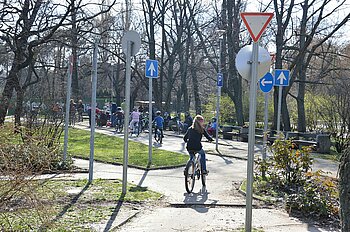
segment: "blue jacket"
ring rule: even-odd
[[[157,127],[159,127],[163,128],[164,123],[164,119],[160,116],[157,116],[154,120],[155,123]]]

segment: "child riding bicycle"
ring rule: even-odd
[[[213,141],[213,140],[208,134],[204,127],[204,119],[201,115],[197,115],[194,119],[192,126],[188,128],[188,129],[183,139],[187,144],[186,148],[189,153],[191,161],[193,158],[194,160],[195,152],[200,153],[201,157],[201,165],[203,169],[203,173],[207,175],[208,171],[206,168],[206,159],[204,149],[203,151],[201,141],[203,134],[209,141]]]
[[[163,131],[164,124],[164,120],[162,116],[161,117],[161,113],[162,112],[158,111],[156,113],[157,116],[154,118],[153,123],[155,126],[155,132],[154,130],[155,136],[155,140],[156,138],[157,130],[160,130],[161,136],[163,138],[164,138]]]

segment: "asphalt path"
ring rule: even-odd
[[[204,150],[208,151],[207,158],[207,165],[210,172],[207,178],[207,186],[203,187],[199,181],[196,182],[193,193],[187,194],[185,190],[183,168],[179,168],[163,170],[154,170],[146,171],[132,168],[128,168],[128,182],[162,193],[164,197],[162,205],[149,209],[144,210],[118,230],[123,231],[230,231],[244,227],[245,217],[245,196],[238,191],[239,185],[246,177],[246,166],[247,144],[238,142],[231,143],[220,146],[221,157],[215,153],[215,144],[203,142]],[[271,207],[260,201],[253,200],[253,227],[262,229],[266,231],[330,231],[330,229],[323,229],[311,224],[289,216],[284,210]],[[122,179],[122,166],[94,162],[94,178],[115,179]],[[181,137],[167,135],[162,145],[153,144],[161,149],[183,153],[187,153]],[[148,144],[148,133],[137,137],[133,136],[129,139]],[[97,128],[96,132],[120,137],[124,135],[115,134],[108,128]],[[88,160],[74,159],[75,165],[84,168],[88,168]],[[87,174],[73,174],[71,178],[87,178]],[[256,155],[259,156],[260,148],[257,144],[256,149]],[[76,126],[82,129],[89,129],[85,126]],[[220,141],[222,145],[226,141]],[[69,178],[66,174],[64,178]]]

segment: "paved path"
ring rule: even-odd
[[[194,193],[190,194],[185,193],[183,173],[183,167],[169,170],[160,170],[144,171],[132,168],[128,168],[128,181],[164,194],[166,204],[152,209],[145,209],[128,223],[120,228],[120,231],[229,231],[244,227],[245,217],[245,197],[236,190],[240,183],[246,176],[246,164],[247,144],[233,141],[225,146],[220,146],[220,151],[226,156],[207,155],[207,164],[210,171],[207,181],[207,189],[202,188],[200,183],[196,183]],[[253,201],[254,206],[253,215],[253,227],[261,228],[265,231],[328,231],[290,217],[283,210],[270,208],[258,201]],[[122,167],[103,163],[95,162],[94,167],[94,178],[122,179]],[[166,136],[164,143],[160,148],[171,151],[186,153],[184,145],[179,137],[173,136]],[[88,160],[74,159],[75,165],[84,168],[88,168]],[[148,144],[148,135],[142,135],[132,140]],[[88,174],[75,174],[73,175],[64,175],[64,178],[87,178]],[[95,132],[114,135],[109,129],[103,128],[97,128]],[[203,143],[206,151],[215,150],[215,145],[211,143]],[[259,155],[259,144],[255,149]],[[85,125],[77,128],[88,129]],[[235,156],[240,159],[234,158],[227,156]]]
[[[211,168],[211,172],[208,177],[207,189],[202,189],[198,182],[195,187],[194,193],[190,194],[185,193],[183,176],[181,168],[169,170],[158,170],[146,171],[130,168],[128,170],[128,181],[135,184],[139,185],[164,194],[166,205],[144,210],[125,225],[119,228],[120,231],[221,231],[230,231],[235,229],[244,227],[245,217],[245,198],[237,190],[238,185],[245,176],[245,161],[231,158],[222,159],[221,157],[208,155],[208,164]],[[297,232],[310,231],[329,231],[306,223],[290,216],[283,210],[270,208],[264,205],[259,202],[253,201],[254,206],[253,213],[253,226],[256,228],[261,228],[265,231],[277,232],[280,231],[293,231]],[[122,167],[114,165],[94,162],[94,178],[112,179],[122,179]],[[72,174],[60,175],[55,178],[87,179],[88,174]],[[75,165],[84,168],[88,168],[88,161],[79,159],[74,159]]]
[[[219,149],[220,153],[226,157],[229,157],[241,159],[247,159],[248,149],[248,143],[230,140],[219,139]],[[166,131],[162,146],[158,148],[162,149],[187,154],[187,152],[185,148],[185,144],[182,139],[182,135],[178,135],[170,131]],[[333,177],[337,177],[339,163],[331,160],[319,159],[315,158],[312,167],[314,171],[319,170],[323,170],[326,175]],[[117,134],[113,133],[113,129],[102,127],[100,128],[96,128],[96,132],[101,133],[108,135],[114,135],[123,138],[123,134]],[[219,155],[215,148],[215,143],[203,142],[204,146],[206,152],[210,154],[215,154]],[[148,145],[148,134],[143,133],[138,137],[133,136],[129,139]],[[262,151],[262,144],[255,144],[255,157],[261,157]],[[86,124],[79,124],[75,127],[81,129],[89,130]]]

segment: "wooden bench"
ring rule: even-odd
[[[247,127],[242,127],[240,131],[240,141],[243,142],[248,142],[249,132],[249,128]],[[264,136],[264,130],[260,129],[255,129],[255,138],[260,140],[262,140]]]
[[[239,132],[241,127],[237,126],[223,126],[222,128],[222,132],[221,132],[223,136],[223,139],[226,139],[233,140],[233,137],[235,137],[237,141],[240,135],[240,133]],[[234,130],[236,131],[233,131]]]
[[[306,133],[292,132],[288,132],[286,136],[286,139],[290,139],[300,148],[304,146],[309,146],[313,147],[320,153],[329,153],[330,151],[331,143],[330,139],[330,135],[326,134]]]

